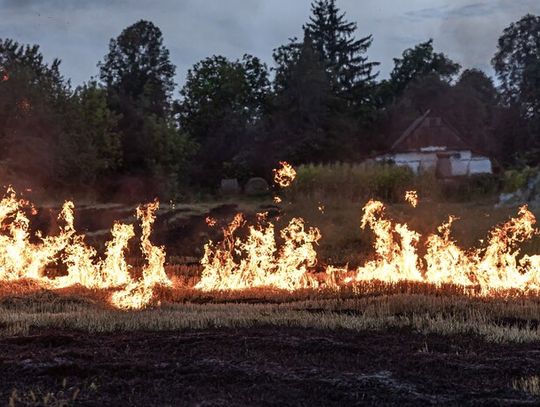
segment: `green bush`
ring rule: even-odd
[[[500,180],[498,176],[489,174],[455,179],[448,183],[438,180],[433,172],[426,172],[416,175],[410,168],[389,163],[363,163],[359,164],[339,163],[332,164],[304,165],[297,168],[297,177],[288,193],[291,199],[302,197],[313,201],[344,200],[360,201],[373,198],[382,200],[386,202],[403,202],[405,191],[416,190],[421,197],[436,200],[442,200],[465,201],[494,195],[500,189]]]
[[[527,183],[530,179],[538,174],[538,169],[529,167],[526,167],[520,170],[516,169],[505,171],[502,181],[502,188],[503,192],[508,193],[514,192],[522,188],[526,187]]]
[[[336,163],[325,165],[308,165],[300,166],[297,170],[297,178],[290,192],[293,195],[307,195],[315,199],[319,197],[356,200],[370,197],[392,201],[401,199],[406,190],[415,186],[417,176],[408,168],[388,164],[377,165]]]

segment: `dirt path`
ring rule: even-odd
[[[22,392],[32,389],[58,392],[66,378],[66,394],[74,388],[80,388],[77,405],[304,405],[315,406],[366,404],[427,405],[433,404],[464,405],[524,404],[537,405],[540,401],[512,388],[512,379],[540,373],[540,345],[501,345],[487,344],[472,338],[453,338],[421,335],[403,331],[380,333],[327,332],[299,329],[256,328],[236,330],[217,330],[177,333],[136,333],[91,335],[69,332],[42,332],[26,337],[0,339],[0,405],[7,401],[14,387]]]

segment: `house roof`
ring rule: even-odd
[[[395,152],[402,152],[419,151],[424,148],[435,147],[444,147],[448,150],[471,150],[471,148],[461,137],[458,131],[441,117],[433,114],[429,109],[425,114],[416,119],[394,143],[390,149]]]

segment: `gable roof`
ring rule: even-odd
[[[394,143],[390,149],[395,152],[403,152],[418,151],[423,148],[434,147],[445,147],[449,150],[470,150],[471,148],[461,137],[458,131],[441,117],[433,115],[429,109],[425,114],[416,119]]]

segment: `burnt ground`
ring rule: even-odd
[[[229,329],[166,333],[142,333],[89,334],[49,331],[33,333],[29,336],[0,339],[0,404],[7,403],[13,389],[58,392],[65,379],[67,393],[76,388],[81,389],[75,404],[93,406],[148,405],[281,405],[329,406],[335,405],[538,405],[540,400],[512,387],[512,379],[540,374],[540,344],[510,345],[490,344],[468,336],[455,337],[427,336],[404,330],[381,332],[320,331],[308,329],[269,328]]]

